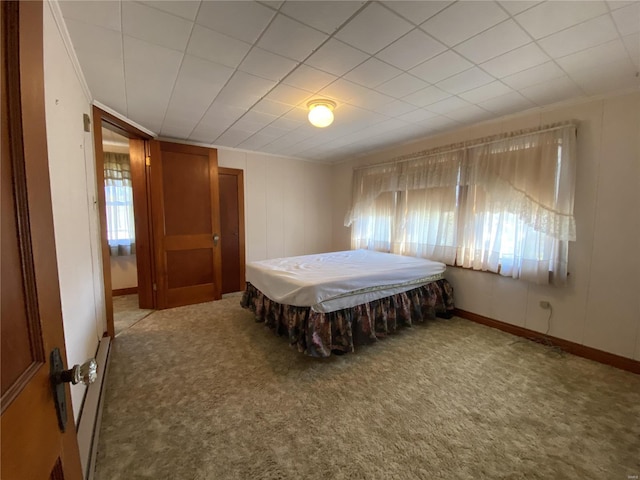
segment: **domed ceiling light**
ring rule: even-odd
[[[311,124],[319,128],[324,128],[330,125],[334,119],[333,111],[336,106],[336,103],[330,100],[324,99],[319,99],[308,102],[307,106],[309,110],[308,118]]]

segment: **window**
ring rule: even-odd
[[[133,193],[132,188],[129,155],[105,152],[104,157],[105,197],[107,220],[107,236],[112,256],[130,255],[135,254],[135,230],[133,208]]]
[[[354,171],[353,205],[345,224],[352,225],[352,248],[368,248],[406,255],[424,257],[477,270],[490,271],[539,283],[562,283],[567,277],[568,242],[575,239],[575,224],[573,216],[573,197],[575,177],[575,125],[563,125],[525,134],[480,140],[463,146],[452,146],[433,152],[425,152],[385,165],[368,167]]]

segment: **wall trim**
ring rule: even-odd
[[[87,83],[71,40],[58,0],[48,0],[46,3],[48,4],[54,18],[57,27],[64,44],[66,50],[84,94],[88,103],[92,103],[93,97]]]
[[[121,121],[134,127],[150,137],[151,138],[156,138],[157,136],[155,133],[111,108],[96,100],[91,103],[96,107],[97,107],[103,111],[115,117]]]
[[[137,286],[135,287],[130,287],[118,289],[113,289],[112,292],[112,296],[120,296],[133,294],[137,294],[138,292],[138,288]]]
[[[96,381],[88,387],[85,396],[77,427],[77,437],[83,474],[85,479],[92,478],[97,450],[99,430],[100,430],[101,416],[107,367],[110,359],[110,337],[106,336],[101,338],[95,358],[98,365]]]
[[[511,334],[529,339],[538,342],[542,341],[549,342],[567,352],[591,360],[608,365],[640,375],[640,361],[635,360],[617,355],[607,352],[535,331],[522,327],[510,324],[457,308],[454,311],[454,315],[484,325],[504,331]]]

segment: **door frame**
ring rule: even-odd
[[[218,167],[218,174],[230,175],[236,177],[238,193],[238,199],[239,246],[240,286],[240,291],[243,291],[246,287],[246,259],[245,228],[244,195],[244,172],[242,169],[238,169],[226,167]]]
[[[105,298],[107,335],[113,339],[115,338],[110,253],[107,236],[106,205],[104,183],[104,158],[102,128],[106,128],[130,139],[130,151],[136,237],[136,256],[138,280],[138,292],[141,308],[156,309],[156,302],[153,281],[154,276],[153,241],[149,200],[150,196],[147,171],[148,141],[153,137],[123,120],[93,105],[92,112],[94,126],[93,130],[96,170],[97,198],[100,221],[104,292]]]

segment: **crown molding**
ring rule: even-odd
[[[69,58],[75,71],[78,80],[82,88],[84,94],[88,102],[92,103],[93,97],[87,83],[76,54],[65,22],[63,16],[58,0],[48,0],[44,3],[48,4],[51,11],[58,30],[63,42]]]

